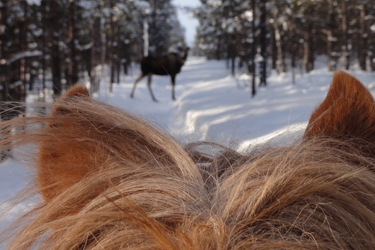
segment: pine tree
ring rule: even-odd
[[[267,76],[267,59],[268,55],[267,50],[267,11],[266,6],[267,0],[261,0],[259,4],[259,8],[261,13],[260,22],[260,37],[261,55],[262,59],[259,66],[260,66],[260,86],[266,86],[267,84],[267,80],[266,82]]]
[[[175,7],[172,5],[171,0],[148,0],[151,7],[151,12],[149,22],[149,49],[150,55],[156,56],[157,55],[161,55],[167,53],[170,47],[177,44],[175,43],[182,43],[181,45],[185,43],[182,33],[183,33],[182,28],[179,23],[176,17],[177,13]]]

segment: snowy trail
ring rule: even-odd
[[[250,90],[248,86],[244,88],[243,83],[250,82],[250,79],[242,80],[241,88],[237,87],[236,80],[230,76],[224,61],[207,61],[202,58],[190,58],[176,79],[176,91],[177,101],[173,102],[171,98],[171,89],[169,77],[153,76],[152,88],[159,103],[153,103],[146,85],[146,79],[142,80],[137,87],[134,99],[128,98],[136,75],[125,77],[120,85],[115,86],[113,93],[107,93],[108,86],[102,86],[102,91],[96,98],[127,110],[155,124],[183,142],[202,140],[214,141],[226,145],[239,145],[242,149],[250,143],[254,143],[254,138],[263,137],[281,128],[303,128],[315,106],[325,97],[332,79],[333,73],[327,71],[324,60],[317,62],[317,69],[308,74],[296,74],[296,84],[292,86],[292,77],[290,73],[280,76],[273,72],[268,79],[268,86],[264,88],[258,88],[256,98],[250,98]],[[357,71],[350,71],[367,86],[375,86],[375,80],[374,73],[369,73]],[[140,72],[136,68],[135,73]]]
[[[184,143],[199,140],[209,140],[243,149],[254,143],[260,143],[277,135],[284,133],[283,140],[290,138],[295,139],[303,130],[313,109],[325,97],[332,79],[333,73],[328,72],[324,62],[317,63],[319,68],[310,73],[302,75],[297,73],[296,78],[296,84],[292,85],[292,78],[290,73],[280,76],[273,72],[269,77],[267,88],[258,88],[256,98],[250,98],[250,91],[249,87],[244,88],[242,83],[251,81],[243,77],[241,88],[237,87],[236,80],[230,76],[224,61],[207,61],[203,58],[191,57],[176,78],[176,91],[177,101],[171,101],[171,85],[168,77],[153,76],[152,88],[159,103],[154,103],[151,98],[144,78],[137,86],[134,100],[129,97],[133,83],[139,72],[138,67],[133,69],[133,76],[122,76],[120,84],[115,84],[113,93],[108,93],[108,84],[102,84],[100,93],[93,96],[94,98],[114,105],[142,117],[151,122]],[[9,159],[0,165],[0,211],[4,211],[7,204],[3,203],[23,187],[28,182],[27,171],[21,166],[22,159],[16,156],[17,160]],[[347,72],[354,75],[375,93],[375,73],[356,71]],[[23,204],[13,211],[5,221],[0,221],[0,230],[21,210],[27,208],[28,204]],[[108,82],[107,78],[102,82]]]

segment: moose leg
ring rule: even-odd
[[[133,98],[134,96],[134,94],[136,86],[138,83],[145,75],[142,71],[141,74],[136,80],[134,83],[132,91],[130,97]]]
[[[175,79],[176,75],[171,75],[171,79],[172,89],[172,99],[175,100],[176,100],[175,95]]]
[[[151,87],[152,74],[150,72],[148,75],[148,80],[147,85],[150,92],[152,98],[154,102],[158,102],[159,101],[155,98],[153,93]]]

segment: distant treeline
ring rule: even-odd
[[[348,69],[357,62],[362,70],[375,70],[375,0],[234,0],[227,0],[215,1],[201,0],[202,6],[193,12],[200,22],[195,46],[197,51],[208,58],[227,59],[232,61],[232,72],[235,73],[235,62],[239,61],[240,66],[252,64],[252,55],[258,54],[254,61],[271,61],[272,68],[282,73],[295,68],[300,64],[306,72],[313,70],[317,55],[326,55],[328,59],[328,70],[333,71],[339,68]],[[241,60],[233,60],[238,57]],[[253,20],[255,24],[252,28]],[[247,68],[252,69],[251,65]]]

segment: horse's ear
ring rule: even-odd
[[[375,143],[375,111],[374,100],[370,92],[355,78],[341,71],[335,74],[330,88],[326,98],[316,109],[311,116],[309,123],[304,136],[306,141],[318,137],[325,137],[337,139],[351,139],[356,138],[371,143]]]
[[[40,142],[37,170],[37,181],[39,190],[43,197],[47,202],[81,179],[89,173],[95,165],[91,157],[88,153],[91,149],[83,139],[80,143],[78,136],[80,131],[85,130],[85,128],[80,129],[79,123],[75,123],[75,117],[80,116],[79,112],[71,108],[74,104],[83,99],[90,100],[88,91],[84,86],[77,85],[73,87],[57,100],[51,113],[48,118],[48,122],[42,132],[45,139]]]
[[[81,85],[77,84],[69,89],[64,95],[57,100],[57,103],[64,103],[74,101],[74,99],[80,99],[84,98],[88,99],[90,96],[88,91],[87,88]],[[65,110],[57,105],[56,105],[52,111],[51,114],[51,116],[56,115],[60,113],[64,113],[66,111]]]
[[[40,143],[38,155],[37,174],[37,180],[38,189],[46,203],[65,192],[69,192],[71,187],[82,184],[100,172],[105,172],[110,169],[120,168],[123,170],[135,166],[171,166],[180,173],[185,175],[187,169],[191,158],[186,158],[186,164],[182,163],[186,153],[174,140],[144,121],[126,112],[95,101],[90,98],[87,89],[77,86],[68,91],[65,95],[58,99],[49,117],[45,118],[47,124],[38,134]],[[90,190],[90,199],[104,189],[109,182],[98,185],[95,190]],[[179,171],[180,165],[183,170]]]
[[[69,98],[69,97],[76,96],[89,96],[89,92],[88,92],[87,88],[81,85],[75,85],[67,91],[63,97],[63,100],[65,100]]]

